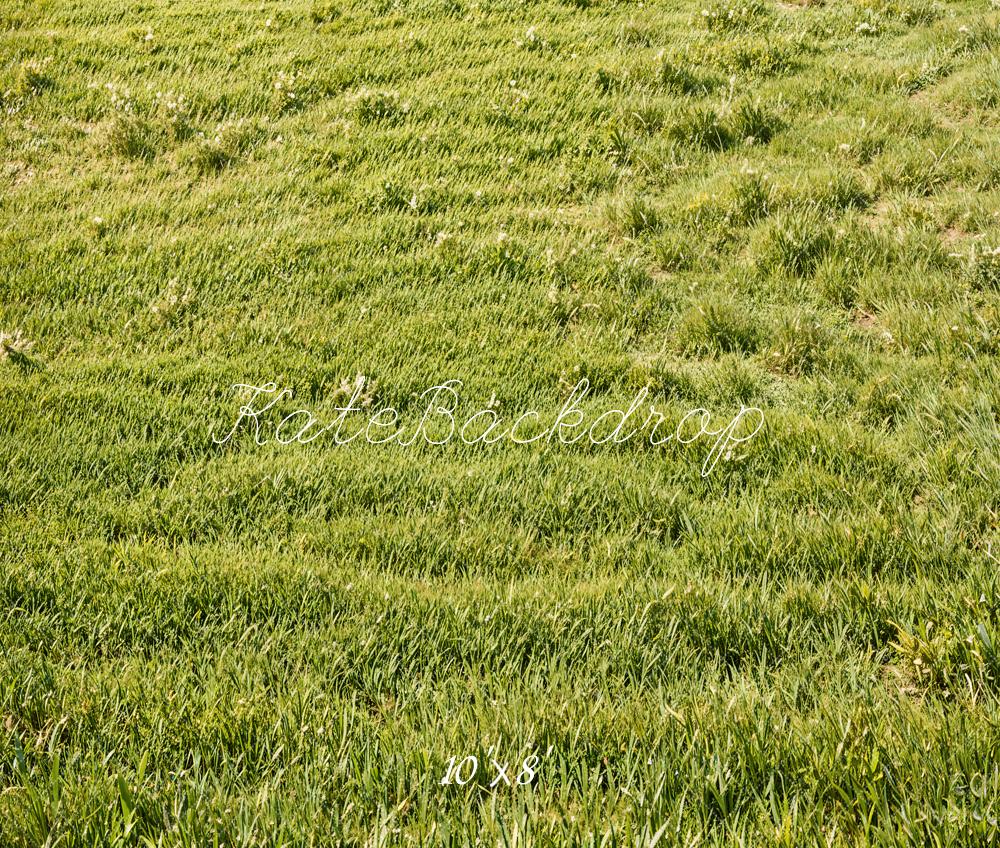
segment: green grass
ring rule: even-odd
[[[0,17],[0,846],[551,845],[987,845],[998,841],[1000,684],[1000,155],[1000,9],[984,0],[631,4],[609,0],[474,3],[461,0],[226,2],[6,0]],[[419,413],[419,391],[458,378],[470,406],[555,414],[578,379],[590,380],[593,410],[625,404],[644,386],[668,417],[699,406],[729,417],[744,403],[765,410],[766,427],[703,479],[704,446],[472,446],[255,445],[249,432],[220,447],[209,435],[236,417],[235,382],[294,386],[295,403],[329,413],[359,373],[371,380],[372,403]],[[533,753],[541,762],[531,785],[490,789],[490,756],[517,766]],[[473,755],[483,767],[467,786],[441,786],[449,758]]]

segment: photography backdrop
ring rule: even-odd
[[[146,0],[3,0],[0,32],[0,846],[599,845],[986,845],[996,838],[1000,683],[998,381],[1000,314],[1000,10],[987,1],[858,0],[854,2],[515,0]],[[221,445],[249,394],[233,385],[290,387],[267,426],[302,407],[329,421],[361,385],[358,404],[420,418],[426,388],[460,379],[463,409],[554,417],[580,380],[588,382],[587,415],[626,406],[642,390],[670,422],[701,408],[721,422],[755,407],[765,423],[702,476],[709,444],[493,444],[258,443],[252,420]]]

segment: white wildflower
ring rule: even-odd
[[[33,343],[24,336],[21,330],[17,329],[10,333],[0,331],[0,361],[4,361],[26,356],[28,352],[32,349]]]

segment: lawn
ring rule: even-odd
[[[0,26],[0,847],[396,845],[975,846],[1000,843],[1000,8],[996,1],[548,0],[1,0]],[[580,418],[653,405],[678,439],[545,437],[581,385]],[[522,421],[526,438],[456,439],[429,388],[457,386],[454,421]],[[715,450],[708,432],[753,411],[761,428]],[[392,440],[391,407],[415,438]]]

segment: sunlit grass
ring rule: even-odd
[[[998,388],[1000,341],[1000,162],[997,158],[1000,13],[984,1],[730,2],[631,5],[601,0],[487,5],[451,0],[146,3],[13,0],[0,11],[0,600],[0,847],[368,844],[985,845],[995,842],[1000,773],[995,764],[1000,668]],[[574,384],[588,380],[595,409],[626,405],[642,388],[669,418],[701,406],[723,417],[748,404],[765,410],[766,427],[702,477],[702,446],[399,446],[214,444],[210,434],[236,417],[235,382],[294,386],[296,404],[328,412],[363,374],[371,403],[418,415],[420,391],[456,378],[473,407],[556,415]],[[542,763],[531,786],[491,788],[488,768],[466,787],[439,785],[451,756],[520,762],[534,752]]]

